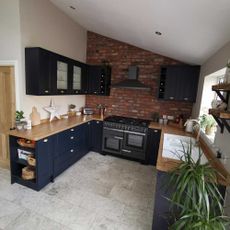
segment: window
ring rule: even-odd
[[[220,70],[209,75],[205,77],[204,82],[202,95],[200,111],[199,115],[201,118],[203,114],[208,115],[208,112],[209,108],[212,108],[212,104],[213,100],[220,100],[214,91],[212,91],[212,85],[215,85],[223,81],[226,70],[226,68],[224,68]],[[215,126],[212,131],[206,134],[208,138],[209,138],[211,142],[214,142],[216,130]],[[206,129],[202,130],[205,131],[205,130]]]

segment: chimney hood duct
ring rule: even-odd
[[[112,85],[112,88],[124,88],[131,89],[146,90],[150,90],[150,87],[149,87],[145,85],[139,81],[138,80],[138,74],[139,70],[137,66],[130,66],[128,69],[128,78],[118,83]]]

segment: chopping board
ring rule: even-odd
[[[33,126],[39,125],[41,123],[41,119],[40,114],[37,110],[38,109],[34,106],[32,109],[32,114],[31,112],[30,117],[32,125]]]

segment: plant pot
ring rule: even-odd
[[[205,134],[208,135],[212,135],[214,133],[215,129],[215,127],[208,127],[208,125],[205,129]]]

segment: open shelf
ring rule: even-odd
[[[226,111],[215,109],[209,109],[209,114],[214,115],[220,118],[226,119],[230,119],[230,111]]]
[[[219,83],[221,84],[214,85],[212,86],[212,90],[215,91],[219,90],[220,91],[230,91],[230,83]]]
[[[230,133],[230,111],[215,109],[209,109],[209,114],[211,114],[214,118],[219,126],[221,130],[221,133],[223,133],[225,127]],[[212,90],[215,91],[218,96],[222,101],[228,105],[230,93],[230,83],[219,83],[221,84],[214,85],[212,86]]]
[[[230,124],[228,123],[230,120],[230,111],[224,111],[216,109],[209,109],[209,114],[211,114],[214,118],[219,126],[221,130],[221,132],[222,134],[224,130],[224,126],[228,131],[229,133],[230,131]]]

